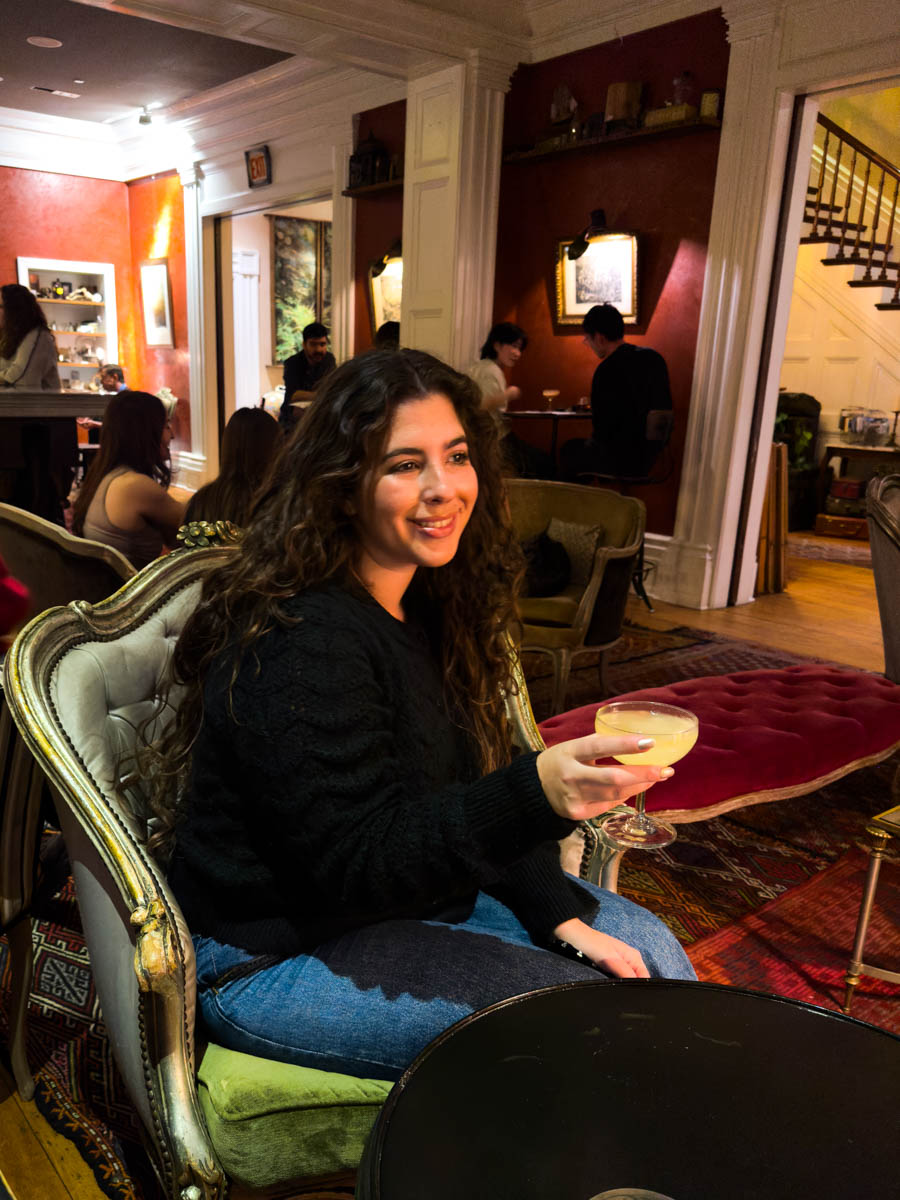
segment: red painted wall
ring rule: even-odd
[[[153,392],[164,386],[169,387],[178,400],[174,422],[174,444],[178,449],[190,450],[189,362],[186,275],[184,245],[184,217],[182,187],[177,173],[171,172],[130,182],[127,187],[130,251],[133,264],[133,305],[135,316],[136,357],[140,367],[129,383],[134,387]],[[143,310],[140,291],[140,264],[159,257],[168,259],[175,347],[171,348],[147,347],[144,335]]]
[[[382,257],[394,241],[402,238],[403,203],[402,186],[394,190],[373,193],[356,198],[355,226],[355,321],[354,328],[355,350],[359,352],[372,346],[371,309],[368,292],[368,268],[373,261]],[[402,165],[405,144],[406,100],[359,113],[359,137],[364,140],[371,133],[384,144],[389,156],[397,155]]]
[[[542,388],[559,387],[561,406],[588,394],[597,359],[583,343],[580,326],[555,324],[555,268],[558,240],[570,239],[587,224],[590,209],[603,208],[611,229],[635,232],[639,240],[639,325],[626,327],[626,339],[658,349],[668,361],[675,413],[674,457],[680,465],[690,396],[719,140],[718,131],[705,129],[688,135],[651,137],[597,149],[587,148],[534,161],[504,164],[501,179],[494,320],[512,320],[526,330],[531,342],[510,380],[524,391],[518,407],[537,407]],[[539,64],[518,68],[507,101],[504,141],[506,151],[532,145],[547,130],[553,90],[561,81],[568,84],[579,103],[582,117],[604,110],[609,83],[643,80],[643,108],[656,107],[672,97],[672,80],[684,70],[692,72],[697,92],[725,86],[728,58],[725,21],[714,11]],[[637,492],[648,505],[648,530],[671,534],[680,476],[677,467],[665,485]]]
[[[0,281],[16,282],[16,257],[26,256],[79,261],[109,262],[114,263],[120,360],[128,378],[135,370],[135,319],[127,192],[126,184],[106,180],[88,179],[49,172],[0,167]]]

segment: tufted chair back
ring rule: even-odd
[[[900,590],[900,475],[876,477],[871,481],[867,490],[867,508],[874,576],[883,636],[886,678],[900,684]]]
[[[118,1065],[145,1130],[168,1196],[217,1196],[225,1184],[196,1102],[193,1040],[195,989],[193,949],[185,923],[158,864],[147,850],[148,812],[141,787],[131,785],[125,805],[118,800],[115,786],[127,771],[138,728],[149,717],[151,738],[175,711],[161,703],[174,644],[198,597],[203,576],[226,561],[234,547],[176,551],[150,565],[112,598],[94,606],[82,602],[46,611],[22,631],[7,656],[4,685],[13,719],[50,780],[72,869],[98,997]]]

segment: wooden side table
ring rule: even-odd
[[[872,818],[865,828],[871,839],[868,868],[863,891],[850,963],[845,977],[846,989],[842,1011],[849,1015],[854,991],[860,981],[860,976],[865,975],[900,984],[900,971],[891,971],[866,964],[862,959],[867,931],[875,896],[881,864],[887,844],[892,837],[900,837],[900,804]]]

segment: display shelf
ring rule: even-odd
[[[93,332],[70,330],[66,330],[56,329],[51,326],[49,331],[55,335],[63,334],[74,337],[95,338],[101,338],[105,339],[107,336],[106,332]]]
[[[346,197],[354,198],[388,190],[402,189],[403,185],[403,179],[399,178],[368,185],[344,189],[341,194]]]
[[[514,151],[504,155],[503,163],[520,163],[585,150],[599,150],[649,138],[683,136],[711,130],[720,130],[721,122],[717,119],[700,119],[667,126],[666,125],[643,128],[578,140],[547,149],[532,148],[527,150]]]
[[[100,308],[106,308],[105,302],[90,301],[78,299],[74,300],[64,299],[57,299],[36,297],[41,305],[50,304],[59,304],[73,306],[80,306]]]
[[[89,362],[61,360],[56,364],[59,368],[64,367],[87,368],[95,371],[99,371],[103,365],[99,362]]]

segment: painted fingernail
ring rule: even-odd
[[[638,741],[637,746],[639,750],[646,750],[652,748],[655,744],[655,739],[651,738],[643,738]]]
[[[661,772],[660,778],[665,779],[669,778],[675,774],[674,769],[670,767],[665,767]]]

